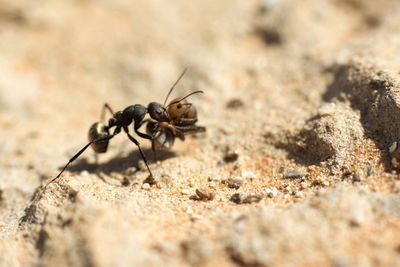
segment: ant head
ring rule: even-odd
[[[191,108],[194,108],[191,103],[188,103],[187,100],[185,100],[179,101],[179,98],[175,98],[177,99],[172,100],[170,104],[167,107],[167,111],[170,117],[170,119],[174,120],[179,119],[185,116]],[[180,102],[175,102],[178,101]]]
[[[159,103],[155,102],[151,102],[148,106],[148,112],[151,118],[159,122],[168,122],[169,120],[169,118],[166,109]]]

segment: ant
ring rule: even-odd
[[[96,122],[90,127],[88,135],[90,141],[74,155],[62,169],[58,175],[46,184],[44,188],[59,178],[69,165],[73,162],[90,146],[97,153],[105,153],[108,147],[109,141],[122,131],[126,133],[128,139],[136,145],[150,175],[150,179],[154,177],[149,167],[146,157],[141,148],[140,144],[130,133],[128,128],[133,122],[133,128],[135,132],[139,137],[153,141],[155,140],[159,141],[159,130],[152,131],[153,135],[146,134],[139,131],[140,127],[149,120],[144,119],[147,113],[150,115],[151,121],[156,123],[162,134],[163,129],[169,129],[175,137],[177,132],[181,131],[185,132],[184,128],[179,127],[185,127],[185,123],[194,124],[197,120],[197,115],[193,116],[193,107],[187,103],[181,104],[189,107],[185,113],[179,114],[172,111],[173,105],[177,104],[193,94],[204,92],[200,91],[196,91],[189,94],[179,100],[172,101],[166,108],[165,103],[173,90],[188,69],[185,69],[170,89],[163,105],[156,102],[149,103],[147,107],[140,104],[131,105],[122,110],[114,113],[111,107],[106,103],[104,104],[101,115],[103,121],[106,111],[109,111],[112,115],[107,124],[100,122]],[[165,133],[171,140],[170,132]],[[179,138],[184,138],[181,134]]]
[[[173,99],[166,107],[165,105],[172,90],[171,89],[164,101],[163,107],[166,112],[170,122],[167,122],[147,119],[146,132],[152,136],[152,149],[155,156],[156,154],[156,150],[164,149],[164,148],[168,149],[173,146],[176,137],[184,141],[186,134],[193,134],[206,131],[205,127],[194,125],[198,121],[197,116],[197,111],[194,105],[185,99],[196,93],[204,93],[201,91],[196,91],[189,94],[182,98]]]

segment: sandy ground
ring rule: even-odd
[[[400,142],[400,1],[336,0],[267,0],[262,1],[218,0],[186,1],[136,0],[12,1],[0,0],[0,266],[387,266],[400,266],[400,149],[396,142]],[[98,120],[104,101],[119,111],[129,105],[163,101],[170,87],[185,67],[190,68],[175,90],[174,97],[196,90],[204,90],[204,94],[190,97],[198,111],[199,125],[207,126],[207,132],[176,142],[171,151],[159,153],[158,161],[149,163],[157,182],[154,186],[145,182],[148,175],[136,147],[122,134],[112,140],[108,153],[100,155],[97,164],[93,152],[88,150],[52,185],[42,188],[86,142],[89,125]],[[153,158],[148,140],[139,139],[149,159]]]

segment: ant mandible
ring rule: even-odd
[[[147,113],[149,114],[152,119],[158,122],[169,122],[170,120],[167,110],[164,105],[156,102],[150,102],[147,107],[140,104],[131,105],[120,111],[114,113],[111,107],[106,102],[104,105],[101,117],[104,117],[105,110],[108,110],[112,115],[107,124],[101,122],[97,122],[92,125],[89,130],[89,143],[88,143],[74,155],[62,169],[58,175],[45,185],[44,189],[50,184],[58,179],[70,164],[76,160],[90,145],[96,153],[105,153],[107,150],[109,141],[123,130],[126,134],[130,141],[134,143],[138,148],[141,156],[150,175],[150,179],[154,177],[148,165],[147,159],[140,146],[140,143],[129,133],[129,125],[133,123],[133,127],[135,132],[139,137],[150,140],[153,140],[154,137],[145,133],[140,132],[139,129],[145,121],[144,119]],[[168,95],[169,95],[188,69],[185,69],[170,89]],[[195,91],[184,97],[180,101],[195,93],[202,93],[202,91]],[[110,132],[113,127],[114,129],[111,134]]]

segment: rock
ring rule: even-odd
[[[141,171],[147,171],[147,168],[145,162],[143,160],[139,160],[137,164],[138,164],[138,169]]]
[[[210,201],[214,199],[215,195],[215,193],[214,192],[207,189],[201,188],[203,189],[196,189],[195,193],[197,194],[193,196],[190,198],[194,200],[205,201]]]
[[[271,187],[266,189],[265,190],[265,191],[267,195],[269,198],[273,198],[273,197],[277,196],[278,192],[278,191],[275,187]]]
[[[244,102],[240,99],[236,98],[229,100],[226,105],[227,108],[230,109],[238,109],[243,107],[244,106]]]
[[[261,201],[263,197],[260,195],[249,195],[245,196],[241,194],[237,193],[236,193],[231,196],[230,201],[231,201],[237,204],[246,204],[257,203]]]
[[[242,202],[242,196],[238,193],[233,194],[230,198],[230,202],[231,201],[237,204],[241,204]]]
[[[143,183],[141,188],[145,190],[149,190],[151,187],[152,186],[148,183]]]
[[[188,189],[182,189],[181,192],[182,195],[190,195],[190,190]]]
[[[393,142],[390,146],[388,150],[389,150],[389,153],[393,154],[398,148],[398,144],[397,142]]]
[[[297,178],[301,178],[307,176],[308,174],[305,170],[299,169],[293,169],[291,170],[285,170],[283,173],[283,178],[286,179]]]
[[[229,151],[226,153],[225,154],[223,158],[223,161],[226,163],[231,163],[236,161],[239,157],[239,153],[236,151]]]
[[[251,180],[256,178],[256,174],[254,172],[244,169],[241,172],[241,177],[244,179],[249,179]]]
[[[121,185],[124,186],[129,186],[130,184],[130,180],[125,176],[123,176],[123,178],[121,182]]]
[[[263,198],[263,196],[261,195],[249,195],[245,197],[244,197],[241,203],[242,204],[247,204],[256,203],[260,202]]]
[[[128,175],[132,175],[136,173],[137,172],[137,168],[133,166],[130,167],[125,170],[125,174]]]
[[[312,162],[318,163],[323,161],[330,160],[339,168],[345,163],[345,159],[351,152],[354,147],[361,143],[364,137],[364,130],[360,120],[361,120],[359,112],[356,112],[347,104],[339,102],[330,108],[332,108],[329,115],[323,116],[317,116],[310,119],[301,131],[298,136],[299,139],[304,140],[304,147],[305,157]]]
[[[228,178],[228,179],[223,181],[223,183],[227,185],[228,188],[235,189],[239,189],[241,187],[242,183],[243,183],[241,179],[235,178]]]
[[[317,116],[321,117],[324,116],[330,116],[334,115],[336,107],[336,104],[333,102],[329,103],[325,103],[318,108],[317,111]]]
[[[327,100],[334,100],[349,101],[355,109],[358,109],[362,115],[362,118],[353,121],[350,128],[358,128],[358,122],[362,122],[363,126],[367,131],[371,137],[383,146],[390,144],[400,139],[400,104],[400,86],[397,80],[391,75],[382,69],[368,62],[360,60],[353,60],[348,63],[337,66],[335,72],[335,78],[324,97]]]

